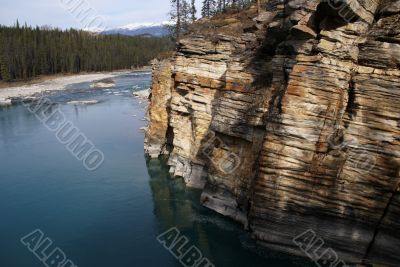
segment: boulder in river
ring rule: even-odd
[[[12,104],[11,99],[0,99],[0,106],[8,106]]]
[[[93,105],[99,103],[99,101],[97,100],[83,100],[79,101],[72,101],[66,103],[69,105]]]
[[[34,102],[38,100],[38,98],[34,97],[26,97],[20,96],[18,97],[12,97],[8,100],[10,100],[12,105],[17,104],[25,103],[25,104]]]
[[[109,78],[105,79],[103,79],[94,83],[89,87],[93,88],[110,88],[115,87],[115,81]]]
[[[137,97],[138,98],[144,99],[148,99],[150,94],[150,89],[144,89],[146,90],[137,91],[133,92],[133,96]]]

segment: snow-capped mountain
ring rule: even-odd
[[[93,27],[89,27],[91,28],[84,28],[81,30],[97,34],[103,33],[102,32],[106,30],[103,28]]]
[[[161,37],[169,34],[169,30],[168,30],[167,26],[172,24],[171,22],[167,21],[166,22],[158,23],[132,23],[124,26],[106,30],[102,31],[101,30],[101,34],[111,35],[114,34],[118,34],[130,36],[147,35],[149,35],[157,37]]]

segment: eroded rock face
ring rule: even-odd
[[[145,137],[145,152],[151,157],[155,158],[162,154],[168,153],[167,150],[167,136],[169,117],[169,108],[171,96],[171,91],[173,87],[172,70],[172,66],[170,61],[165,60],[164,62],[153,61],[153,75],[151,93],[149,97],[151,100],[151,106],[148,111],[148,117],[151,122],[151,126],[147,129]]]
[[[400,265],[400,255],[396,252],[400,246],[400,69],[400,16],[399,1],[387,0],[354,0],[342,1],[296,0],[270,0],[265,7],[266,11],[258,15],[254,9],[199,22],[193,27],[192,32],[180,41],[174,58],[155,67],[149,115],[150,123],[146,138],[146,150],[153,158],[167,153],[171,173],[184,178],[188,186],[203,189],[201,200],[205,206],[242,223],[259,243],[266,246],[298,254],[302,253],[294,243],[293,238],[310,229],[324,239],[325,246],[331,247],[347,262],[368,262]]]

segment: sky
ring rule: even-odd
[[[69,28],[108,28],[108,29],[133,23],[153,22],[156,23],[168,20],[168,14],[170,7],[170,0],[11,0],[0,0],[0,24],[5,25],[14,25],[17,19],[22,24],[26,23],[32,26],[50,26],[64,29]],[[199,10],[201,0],[196,0]]]

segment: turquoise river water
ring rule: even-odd
[[[143,134],[139,128],[146,126],[144,101],[131,96],[133,91],[148,88],[151,81],[151,73],[133,73],[116,77],[116,87],[112,89],[90,89],[90,83],[70,85],[67,90],[50,94],[51,101],[104,155],[104,163],[95,171],[87,170],[40,120],[22,104],[0,109],[0,267],[13,267],[59,266],[56,261],[45,261],[57,247],[66,255],[64,267],[77,266],[82,267],[185,266],[157,240],[157,236],[171,228],[179,230],[179,235],[187,238],[187,244],[195,246],[214,266],[270,266],[314,266],[302,259],[258,248],[241,226],[199,205],[200,192],[186,188],[181,179],[171,178],[164,163],[158,160],[146,160],[143,150]],[[68,105],[67,101],[84,100],[98,100],[99,104],[83,106]],[[44,242],[46,237],[52,243],[48,248]]]

